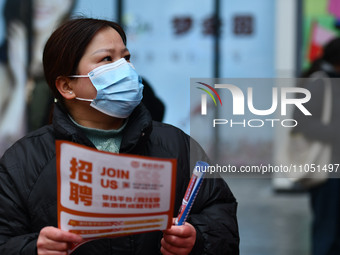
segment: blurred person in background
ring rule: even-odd
[[[144,86],[143,93],[143,97],[142,101],[146,108],[150,111],[152,119],[156,121],[162,122],[164,117],[165,111],[165,106],[163,102],[155,93],[150,83],[143,77],[142,82]]]
[[[75,4],[75,0],[6,0],[3,10],[6,36],[0,48],[0,156],[16,140],[26,134],[27,131],[34,130],[48,123],[53,101],[53,97],[47,86],[43,76],[42,57],[42,53],[45,43],[52,32],[56,27],[69,18]]]
[[[295,127],[294,132],[301,133],[308,139],[313,140],[317,140],[331,145],[332,150],[330,164],[340,164],[340,135],[339,137],[340,124],[340,38],[335,38],[324,46],[322,56],[313,62],[310,67],[301,77],[306,78],[313,77],[313,79],[308,79],[304,85],[311,93],[311,100],[304,105],[312,114],[312,116],[305,116],[300,111],[296,111],[294,116],[298,120],[299,125]],[[312,255],[336,255],[340,254],[340,178],[328,178],[325,182],[309,189],[313,219],[312,224]],[[325,89],[324,78],[329,79],[332,93],[331,118],[330,124],[326,125],[321,121]],[[340,168],[336,170],[340,173]]]

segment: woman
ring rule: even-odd
[[[6,32],[6,39],[0,47],[0,86],[1,90],[0,97],[0,155],[12,144],[21,137],[28,131],[34,130],[48,123],[53,98],[47,87],[43,76],[42,57],[42,51],[47,40],[53,30],[64,21],[69,18],[71,12],[75,4],[75,0],[8,0],[4,6],[4,13]]]
[[[194,162],[207,159],[202,149],[185,134],[177,128],[157,122],[153,122],[149,113],[140,102],[143,88],[135,71],[129,62],[130,54],[126,47],[126,36],[121,27],[114,22],[92,19],[76,19],[67,22],[53,33],[45,46],[43,58],[45,77],[58,102],[55,107],[52,125],[46,126],[28,135],[10,148],[4,155],[0,163],[0,254],[43,254],[64,254],[70,242],[80,242],[82,237],[57,229],[55,140],[59,139],[71,141],[101,150],[165,158],[177,158],[177,173],[175,207],[175,216],[178,211],[189,180]],[[239,240],[236,216],[236,201],[228,187],[221,178],[205,179],[186,224],[182,226],[173,226],[163,233],[159,231],[117,238],[100,239],[84,244],[77,249],[73,254],[160,254],[223,254],[239,254],[238,247]]]

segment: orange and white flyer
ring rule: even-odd
[[[56,141],[57,161],[58,207],[58,225],[60,229],[79,234],[87,241],[98,238],[111,237],[167,229],[172,225],[175,194],[176,170],[176,160],[155,158],[134,155],[109,153],[66,141]]]

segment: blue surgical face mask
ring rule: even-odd
[[[121,118],[127,118],[141,101],[143,96],[143,85],[139,76],[132,65],[123,58],[122,58],[117,61],[100,66],[94,69],[86,75],[73,75],[68,77],[88,77],[97,91],[97,95],[95,99],[88,99],[76,97],[76,99],[84,101],[89,101],[91,102],[90,106],[110,116]]]

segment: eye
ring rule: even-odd
[[[124,56],[125,59],[128,63],[130,61],[131,55],[128,55]]]
[[[112,57],[111,56],[107,56],[105,57],[100,61],[112,61]]]

